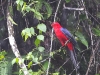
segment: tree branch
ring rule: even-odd
[[[65,4],[63,5],[64,9],[71,10],[79,11],[83,11],[85,9],[83,8],[78,8],[66,7]]]
[[[30,75],[28,72],[26,65],[23,63],[22,58],[17,47],[16,42],[14,36],[14,32],[13,25],[10,19],[8,19],[12,17],[10,15],[9,5],[10,7],[10,2],[8,2],[7,16],[7,25],[8,29],[9,41],[10,44],[13,52],[15,54],[16,58],[18,58],[20,63],[19,64],[19,65],[22,70],[24,74],[25,75]]]
[[[50,51],[50,55],[49,56],[51,57],[52,48],[53,36],[53,30],[52,28],[51,38],[51,42]],[[59,0],[56,11],[54,17],[54,22],[55,22],[57,14],[59,7],[59,6],[61,2],[61,0]],[[48,69],[47,67],[46,75],[48,75],[50,66],[51,60],[51,58],[49,58]]]
[[[89,71],[90,71],[91,65],[93,61],[94,57],[95,59],[95,54],[100,43],[100,38],[97,42],[95,49],[91,52],[94,54],[91,55],[88,68],[86,74],[84,75],[88,75]]]

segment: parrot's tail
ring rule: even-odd
[[[76,72],[78,72],[79,67],[80,69],[79,64],[77,60],[77,57],[75,51],[76,50],[70,50],[70,57],[73,64],[75,68]]]

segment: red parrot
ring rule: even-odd
[[[61,26],[58,22],[53,22],[51,25],[53,28],[56,35],[56,36],[59,40],[62,45],[62,46],[66,46],[69,50],[70,54],[70,57],[74,66],[76,71],[79,69],[79,66],[77,62],[77,57],[76,56],[75,49],[76,41],[75,40],[69,31]]]

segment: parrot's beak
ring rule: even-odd
[[[53,24],[52,22],[51,27],[53,27],[54,23]]]
[[[52,28],[55,24],[55,23],[54,21],[51,25]]]

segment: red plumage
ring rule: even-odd
[[[76,70],[76,72],[79,67],[77,64],[77,57],[76,57],[75,48],[74,47],[76,43],[75,39],[72,37],[71,33],[66,29],[65,28],[62,28],[62,26],[58,22],[53,22],[51,26],[53,27],[54,31],[55,32],[56,36],[59,40],[62,45],[62,46],[65,46],[68,47],[69,50],[70,51],[70,56]],[[67,43],[66,42],[67,42]],[[66,43],[66,44],[65,44]]]
[[[52,26],[54,29],[54,31],[56,35],[60,42],[61,42],[62,46],[64,46],[67,41],[67,40],[71,39],[67,37],[61,30],[62,27],[61,26],[58,22],[54,22],[53,24],[52,22]],[[69,50],[73,50],[73,46],[72,42],[69,41],[66,45],[67,46]]]

